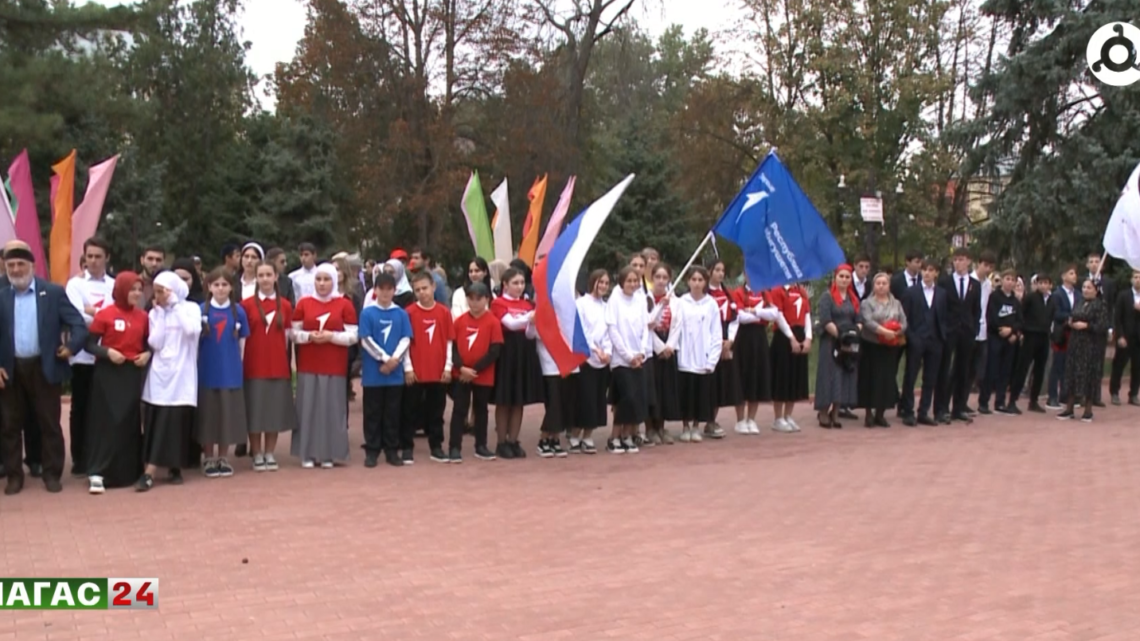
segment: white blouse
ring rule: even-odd
[[[584,333],[592,353],[587,361],[590,366],[596,369],[607,367],[598,360],[594,350],[598,350],[607,355],[612,355],[613,349],[608,333],[608,327],[606,321],[606,302],[591,295],[578,297],[576,302],[579,318],[582,324]]]
[[[148,342],[153,351],[142,394],[142,400],[153,405],[166,406],[197,406],[198,374],[197,368],[199,339],[202,328],[201,308],[194,303],[182,301],[166,307],[154,307],[149,313],[149,335]]]
[[[708,374],[714,371],[721,357],[723,335],[720,312],[715,299],[707,294],[699,300],[695,300],[690,293],[674,300],[671,309],[672,316],[669,335],[667,343],[676,352],[679,371],[696,374]]]
[[[608,334],[613,348],[613,353],[610,368],[629,367],[637,356],[649,357],[650,353],[646,346],[651,345],[649,337],[649,316],[644,297],[640,291],[635,292],[633,296],[628,296],[619,290],[610,296],[606,309],[606,322]]]
[[[453,293],[451,307],[451,312],[454,320],[459,318],[460,316],[469,311],[469,307],[467,303],[466,293],[463,287],[458,287]]]

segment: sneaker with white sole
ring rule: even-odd
[[[787,420],[783,418],[780,418],[775,420],[771,427],[773,431],[781,433],[793,433],[795,430]]]
[[[597,450],[596,446],[593,440],[589,438],[581,440],[581,453],[589,455],[596,454]]]
[[[93,475],[89,477],[89,494],[103,494],[105,490],[102,476]]]
[[[685,443],[691,442],[692,438],[692,430],[688,427],[684,427],[679,437],[680,442]]]
[[[614,438],[610,438],[607,443],[607,451],[613,454],[624,454],[625,450],[623,445],[620,439]]]
[[[631,437],[627,437],[622,441],[622,445],[626,453],[639,453],[639,448],[637,443],[637,439]]]
[[[749,419],[745,422],[747,423],[748,433],[752,435],[759,435],[762,433],[757,423],[753,419]]]
[[[323,461],[320,466],[323,469],[332,469],[334,466],[334,462],[330,460],[331,461]]]
[[[747,421],[738,421],[735,426],[734,431],[738,434],[746,435],[751,433]]]
[[[264,456],[259,453],[254,455],[253,460],[253,470],[256,472],[262,472],[266,471],[266,465]]]
[[[791,431],[800,433],[801,429],[797,422],[791,417],[786,417],[786,421],[791,428]]]
[[[234,474],[234,469],[226,458],[220,458],[216,463],[219,477],[232,477]]]
[[[270,453],[265,455],[264,461],[265,463],[265,469],[268,471],[277,471],[279,467],[274,455]]]
[[[701,429],[695,427],[690,430],[690,442],[694,443],[698,443],[702,442],[703,438],[701,433]]]
[[[313,460],[306,459],[302,463],[302,468],[307,469],[314,469],[316,466]]]

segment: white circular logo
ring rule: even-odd
[[[1103,25],[1092,35],[1086,49],[1087,62],[1092,73],[1099,81],[1112,86],[1121,87],[1127,86],[1140,80],[1140,29],[1129,23],[1118,22]]]

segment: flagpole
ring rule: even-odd
[[[1108,255],[1107,249],[1102,255],[1100,261],[1098,265],[1098,270],[1094,276],[1099,279],[1104,265]]]
[[[674,293],[682,280],[686,272],[692,265],[713,236],[714,231],[710,230],[706,235],[692,256],[681,270],[678,272],[676,280],[672,285],[669,291]]]

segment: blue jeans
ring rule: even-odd
[[[1053,403],[1057,403],[1065,398],[1062,387],[1067,353],[1062,351],[1054,351],[1052,355],[1052,366],[1049,373],[1047,392],[1048,400]]]

